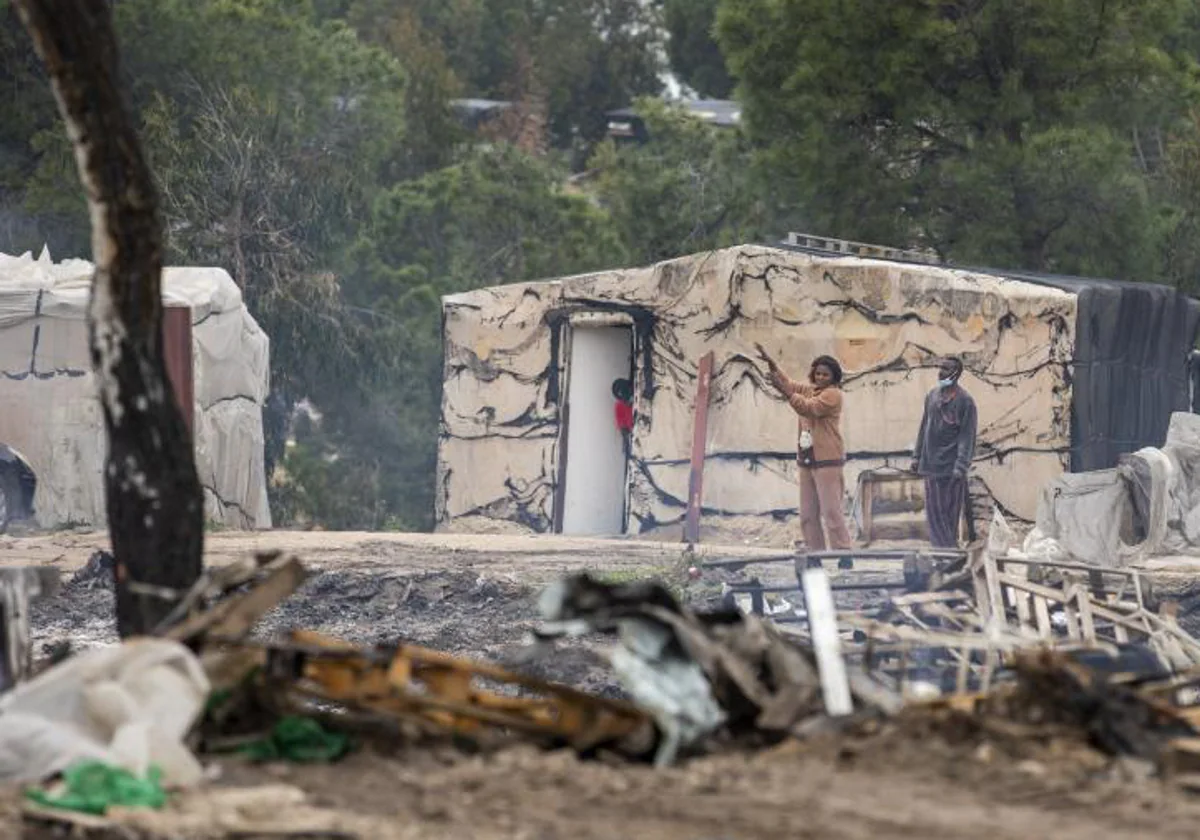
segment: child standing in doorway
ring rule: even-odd
[[[623,437],[626,457],[630,454],[630,439],[634,419],[632,403],[633,393],[632,382],[628,379],[620,378],[613,381],[612,386],[612,393],[615,399],[614,418],[617,426]]]

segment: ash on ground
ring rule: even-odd
[[[411,643],[459,655],[486,659],[543,679],[553,680],[607,696],[620,696],[620,691],[604,658],[583,643],[563,643],[531,658],[524,639],[537,623],[537,589],[512,581],[482,576],[469,570],[409,573],[368,570],[316,570],[304,586],[260,622],[254,634],[260,638],[277,637],[296,627],[363,644]],[[65,582],[58,595],[31,605],[31,629],[41,656],[51,656],[67,643],[76,651],[116,642],[113,590],[93,575],[76,575]]]

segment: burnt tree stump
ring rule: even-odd
[[[119,83],[118,52],[108,0],[13,0],[47,70],[74,151],[91,218],[95,273],[88,313],[91,358],[98,382],[108,442],[104,473],[107,517],[116,564],[117,626],[121,637],[150,632],[174,605],[160,590],[186,591],[202,571],[203,501],[189,431],[167,380],[161,334],[162,231],[154,183]],[[156,587],[161,594],[145,594]]]

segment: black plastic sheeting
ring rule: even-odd
[[[945,268],[991,275],[1060,289],[1077,295],[1077,305],[1072,390],[1070,472],[1082,472],[1115,467],[1119,456],[1147,446],[1162,446],[1173,411],[1196,411],[1193,399],[1200,401],[1200,361],[1191,360],[1200,327],[1200,301],[1168,286],[968,266],[940,265]],[[847,255],[776,243],[773,247],[828,256]]]
[[[1059,288],[1077,295],[1077,304],[1072,393],[1070,471],[1081,472],[1115,467],[1119,456],[1147,446],[1162,446],[1173,411],[1192,411],[1190,358],[1200,327],[1200,301],[1167,286],[999,270],[998,276]]]

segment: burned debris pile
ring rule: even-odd
[[[824,737],[855,739],[898,727],[934,732],[964,728],[999,739],[1069,739],[1101,755],[1140,760],[1164,777],[1188,782],[1200,765],[1200,647],[1154,599],[1138,573],[964,552],[859,552],[850,560],[832,553],[773,559],[795,581],[765,583],[744,573],[755,560],[709,562],[726,577],[724,604],[705,610],[690,607],[659,581],[609,582],[586,575],[565,576],[543,591],[528,655],[545,656],[565,637],[597,639],[628,699],[604,698],[511,669],[404,642],[361,646],[298,627],[274,639],[251,633],[263,618],[305,582],[306,570],[296,558],[266,554],[207,572],[189,592],[171,595],[177,605],[151,636],[73,655],[30,675],[19,613],[5,609],[8,671],[20,680],[0,700],[0,740],[16,761],[0,763],[5,780],[34,786],[25,810],[32,820],[115,818],[129,810],[115,792],[154,782],[167,792],[204,790],[211,759],[235,754],[258,760],[333,761],[362,744],[388,749],[441,743],[477,753],[519,743],[573,751],[583,758],[668,766],[708,752],[762,750]],[[11,590],[36,577],[11,576]],[[835,560],[843,570],[830,574],[822,566]],[[103,792],[77,790],[86,780]],[[872,589],[884,597],[860,598]]]

